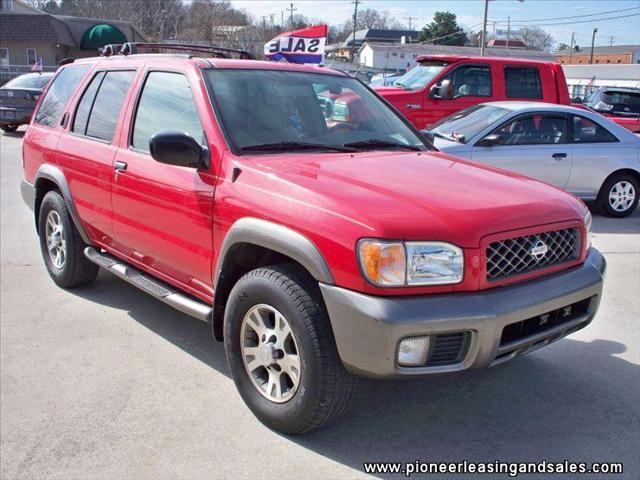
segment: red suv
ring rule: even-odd
[[[80,287],[95,280],[99,266],[181,311],[211,323],[215,338],[224,341],[229,370],[244,400],[262,422],[288,434],[308,431],[334,419],[347,408],[358,375],[379,378],[412,378],[496,365],[548,344],[586,326],[594,318],[601,296],[606,260],[589,244],[590,214],[582,202],[567,193],[528,178],[473,164],[435,151],[408,122],[353,77],[326,68],[225,58],[194,58],[188,55],[136,54],[79,60],[58,69],[25,135],[23,198],[34,211],[45,266],[55,283],[64,288]],[[355,108],[344,110],[346,100]]]

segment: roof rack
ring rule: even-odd
[[[108,44],[99,50],[100,55],[107,57],[120,54],[125,56],[138,53],[141,50],[173,50],[193,52],[209,53],[213,58],[231,58],[235,54],[240,59],[246,59],[255,60],[255,56],[249,51],[219,47],[202,45],[191,45],[172,43],[151,43],[129,42],[122,44]]]

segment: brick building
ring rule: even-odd
[[[594,47],[594,53],[593,64],[633,64],[640,63],[640,45],[615,45],[613,46],[604,46]],[[563,64],[569,65],[590,64],[591,49],[587,47],[576,52],[570,53],[568,49],[559,51],[554,55],[557,62]]]

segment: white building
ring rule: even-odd
[[[589,64],[587,65],[562,65],[565,75],[571,98],[586,98],[591,92],[595,88],[603,86],[610,87],[619,87],[636,88],[640,89],[640,64]]]

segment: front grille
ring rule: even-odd
[[[513,276],[527,273],[577,259],[579,255],[580,243],[580,235],[578,227],[559,230],[506,239],[490,243],[486,250],[487,261],[486,266],[487,281],[497,281]]]
[[[470,336],[469,332],[457,332],[448,334],[440,334],[432,338],[432,345],[426,366],[436,366],[453,364],[461,362],[466,355]]]
[[[587,313],[592,298],[588,298],[567,306],[518,322],[505,326],[502,333],[500,344],[501,347],[512,342],[524,339],[531,336],[551,329],[555,327],[569,322]]]

